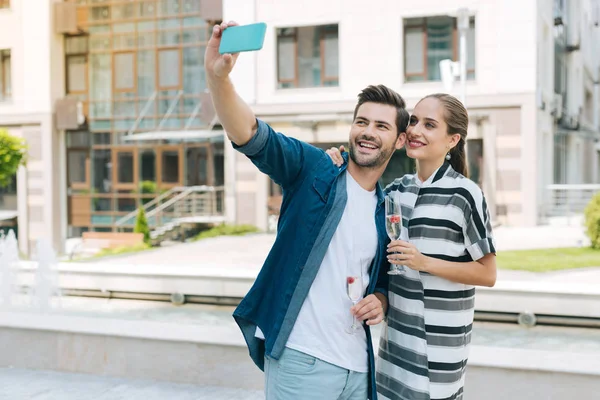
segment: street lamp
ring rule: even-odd
[[[442,81],[447,92],[451,92],[452,90],[454,79],[458,77],[461,83],[461,89],[460,100],[466,107],[466,86],[467,64],[467,38],[466,36],[469,28],[470,18],[469,10],[466,8],[460,8],[457,12],[457,23],[459,35],[459,62],[454,62],[448,59],[440,61],[440,70]]]

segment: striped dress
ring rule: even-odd
[[[406,275],[390,275],[388,319],[383,327],[377,363],[377,387],[379,399],[422,400],[447,400],[462,399],[466,367],[473,323],[475,290],[473,286],[456,283],[427,273],[415,271],[405,267]],[[396,180],[386,188],[386,193],[398,197],[402,205],[403,221],[403,239],[408,234],[409,240],[425,255],[449,261],[464,262],[476,260],[495,251],[489,214],[483,194],[476,184],[457,172],[446,162],[426,182],[420,182],[416,175],[408,175]]]

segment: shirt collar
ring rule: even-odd
[[[385,198],[385,196],[383,190],[379,182],[376,185],[376,190],[377,202],[380,207],[384,202]],[[349,154],[348,152],[344,152],[343,151],[342,156],[345,162],[338,169],[338,176],[347,170],[347,168],[349,161]]]
[[[419,179],[418,174],[414,174],[414,181],[417,185],[421,187],[425,186],[429,186],[437,182],[449,172],[452,168],[449,162],[445,161],[424,183]]]

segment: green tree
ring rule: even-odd
[[[143,233],[144,237],[144,241],[146,244],[150,244],[150,231],[145,213],[144,207],[138,207],[138,213],[136,219],[134,231],[136,233]]]
[[[27,146],[23,139],[9,134],[6,130],[0,130],[0,187],[4,187],[11,183],[12,178],[16,173],[19,167],[26,164]]]
[[[590,239],[591,243],[591,247],[595,249],[600,249],[600,193],[597,193],[592,199],[587,206],[584,213],[585,221],[585,225],[587,229],[586,233]]]

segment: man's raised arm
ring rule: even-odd
[[[205,67],[207,83],[218,118],[230,140],[238,146],[242,146],[248,143],[257,130],[257,122],[254,114],[251,109],[237,93],[230,79],[229,75],[233,68],[239,54],[219,54],[219,47],[223,30],[230,26],[235,26],[235,23],[224,23],[214,28],[205,53]]]
[[[229,76],[239,54],[219,54],[219,48],[222,32],[230,26],[237,25],[230,22],[213,27],[213,32],[206,49],[205,56],[205,67],[208,86],[216,112],[221,124],[237,150],[248,156],[260,171],[270,176],[273,180],[284,188],[290,188],[300,181],[316,166],[318,161],[326,157],[323,151],[298,140],[276,132],[265,122],[257,120],[251,109],[236,92]]]

